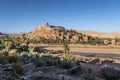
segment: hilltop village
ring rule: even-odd
[[[73,44],[71,43],[76,44],[83,44],[98,45],[120,45],[120,39],[117,32],[117,34],[114,33],[112,34],[107,35],[109,34],[105,33],[107,34],[103,33],[92,32],[79,31],[70,29],[71,30],[65,29],[65,28],[61,26],[57,26],[49,25],[49,23],[44,24],[46,25],[39,26],[34,30],[30,32],[24,34],[20,34],[10,35],[10,37],[22,38],[23,39],[27,38],[28,42],[33,41],[31,42],[37,43],[55,43],[53,44],[57,43],[60,44],[58,43],[62,44],[61,43],[66,41],[68,43]],[[94,33],[94,35],[92,34]],[[113,36],[114,34],[114,38]],[[42,41],[43,39],[43,42]]]

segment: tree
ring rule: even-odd
[[[64,43],[63,45],[65,53],[68,52],[69,53],[70,48],[67,43]]]

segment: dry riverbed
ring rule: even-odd
[[[109,48],[105,47],[107,48],[101,47],[97,48],[99,47],[78,47],[70,46],[70,52],[80,52],[91,53],[95,53],[108,54],[120,54],[120,49],[118,48]],[[60,50],[64,50],[63,46],[46,46],[45,49],[50,50],[56,51]]]

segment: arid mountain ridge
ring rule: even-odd
[[[115,32],[111,33],[105,32],[101,32],[89,31],[75,30],[70,29],[70,30],[63,28],[65,27],[59,26],[55,26],[47,24],[44,25],[40,26],[39,26],[34,30],[30,32],[25,34],[26,37],[34,38],[39,36],[48,38],[52,38],[56,39],[57,37],[61,38],[62,40],[61,36],[62,38],[64,35],[64,38],[66,34],[67,35],[66,38],[71,38],[69,37],[78,38],[85,38],[83,39],[90,37],[106,38],[120,38],[120,32]]]
[[[75,30],[70,29],[70,30],[63,28],[65,27],[60,26],[56,26],[50,25],[47,23],[47,24],[40,26],[39,26],[34,30],[30,32],[26,33],[24,33],[24,37],[31,38],[35,38],[44,37],[49,39],[50,38],[55,39],[60,38],[58,39],[63,39],[63,38],[71,40],[71,41],[79,39],[86,39],[90,37],[106,38],[120,38],[120,32],[115,32],[111,33],[105,32],[89,31]],[[5,35],[5,34],[0,32],[0,35]],[[14,34],[14,35],[18,36],[16,35],[22,35],[20,34]]]
[[[0,32],[0,35],[4,34]]]
[[[0,32],[0,35],[7,35],[5,34]]]
[[[103,32],[91,31],[86,31],[76,30],[76,32],[80,32],[87,35],[94,37],[103,38],[120,38],[120,32],[110,32],[112,33],[107,32]]]

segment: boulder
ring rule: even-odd
[[[68,74],[77,74],[80,70],[81,72],[81,66],[79,65],[80,66],[76,66],[68,70]]]

